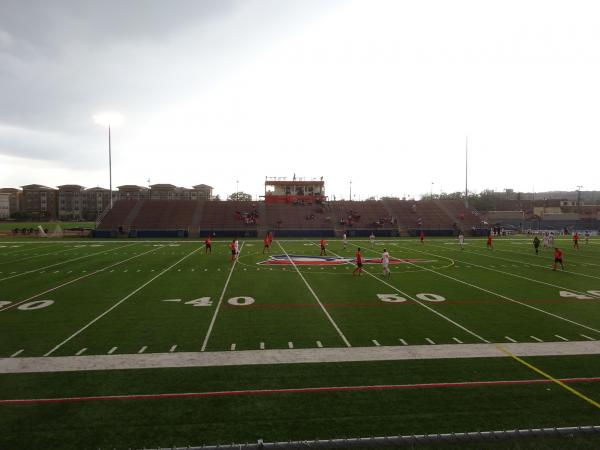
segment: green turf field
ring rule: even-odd
[[[180,393],[214,393],[206,396],[70,401],[64,403],[0,404],[0,412],[11,430],[0,435],[0,448],[119,448],[284,440],[600,424],[600,355],[510,357],[449,357],[453,350],[476,348],[473,344],[492,344],[499,348],[522,343],[556,343],[557,349],[568,343],[600,344],[600,241],[592,240],[575,251],[568,239],[555,241],[564,251],[565,270],[551,271],[552,253],[548,248],[535,255],[529,238],[496,238],[493,250],[487,250],[483,239],[468,239],[463,251],[454,239],[426,239],[424,246],[414,239],[364,241],[350,240],[345,250],[340,240],[330,240],[327,253],[331,260],[307,263],[319,253],[318,240],[274,240],[270,255],[279,264],[264,264],[270,257],[262,254],[262,240],[240,240],[241,254],[234,265],[226,241],[214,242],[212,255],[205,255],[201,242],[125,240],[35,241],[5,238],[0,243],[0,358],[22,360],[29,357],[102,356],[102,362],[131,355],[224,352],[226,357],[279,349],[285,364],[28,373],[0,374],[0,400],[90,396]],[[438,359],[305,363],[284,360],[299,349],[327,352],[330,348],[366,349],[364,354],[388,347],[441,350]],[[391,265],[391,277],[383,277],[380,263],[365,261],[363,275],[352,275],[356,247],[363,247],[363,258],[380,258],[384,246],[399,263]],[[542,439],[509,448],[566,448],[563,439]],[[598,439],[578,438],[567,444],[568,448],[598,448]],[[306,388],[361,386],[355,390],[302,391]],[[401,383],[406,388],[368,389],[364,387]],[[250,393],[245,390],[271,390],[301,389],[297,392]],[[476,384],[480,381],[512,381],[519,384]],[[548,378],[580,378],[559,385]],[[241,391],[241,395],[214,395],[216,391]],[[465,381],[465,386],[447,385]]]
[[[25,228],[29,229],[32,228],[36,229],[39,224],[44,228],[48,228],[49,231],[53,231],[58,224],[62,229],[73,228],[95,228],[95,222],[36,222],[4,221],[0,221],[0,231],[11,231],[16,228],[20,229]]]

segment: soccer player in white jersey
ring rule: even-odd
[[[235,253],[236,257],[236,259],[239,254],[239,241],[236,239],[235,238],[234,245]]]
[[[544,232],[543,241],[543,246],[544,248],[548,248],[549,246],[549,237],[548,232]]]
[[[374,233],[370,233],[372,234],[369,237],[371,249],[374,245],[375,239],[375,237]]]
[[[383,252],[381,260],[383,269],[383,275],[389,277],[391,273],[389,269],[389,260],[390,256],[386,249],[384,249]]]
[[[347,237],[346,233],[343,233],[343,246],[344,250],[346,249],[347,245]]]
[[[463,230],[459,231],[458,239],[461,250],[464,250],[464,235],[462,231]]]
[[[550,232],[549,239],[549,245],[550,247],[554,247],[554,238],[555,240],[554,232]]]

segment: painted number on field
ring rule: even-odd
[[[237,306],[247,306],[252,304],[256,301],[251,297],[244,296],[240,296],[238,297],[234,297],[227,300],[227,301],[230,305]]]
[[[377,294],[377,296],[381,301],[391,303],[398,303],[405,302],[407,299],[396,294]],[[439,295],[431,293],[420,293],[415,295],[418,299],[430,302],[441,302],[446,300],[445,298]]]
[[[416,297],[421,300],[432,302],[441,302],[446,300],[445,298],[439,295],[430,293],[418,293],[420,294],[416,294]]]
[[[600,291],[596,290],[591,290],[587,291],[587,293],[592,294],[593,296],[584,294],[580,294],[568,291],[561,290],[559,293],[561,297],[578,299],[581,300],[588,300],[596,298],[594,296],[600,296]]]
[[[405,302],[406,298],[399,296],[396,294],[377,294],[377,296],[381,301],[385,302],[394,303],[398,303]]]
[[[211,298],[212,297],[202,297],[197,299],[196,299],[185,302],[185,304],[190,305],[192,305],[196,307],[208,307],[212,305]]]
[[[36,300],[38,301],[33,301],[21,304],[17,308],[18,310],[27,311],[41,309],[50,306],[55,302],[52,300]],[[8,301],[0,301],[0,308],[7,306],[14,302]]]

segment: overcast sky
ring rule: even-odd
[[[600,189],[600,3],[596,1],[415,1],[383,0],[143,1],[0,0],[0,188],[36,183],[54,186],[65,184],[108,187],[107,130],[95,124],[91,116],[106,110],[121,112],[126,121],[113,131],[113,185],[169,183],[188,187],[205,182],[223,197],[239,189],[257,196],[263,193],[265,176],[325,177],[327,195],[348,198],[349,180],[356,198],[388,195],[420,197],[422,193],[464,190],[465,136],[469,139],[469,190],[514,188],[523,191]]]

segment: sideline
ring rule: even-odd
[[[317,348],[203,352],[156,353],[78,356],[5,358],[0,359],[0,374],[103,370],[191,367],[208,367],[277,364],[351,362],[370,361],[444,359],[497,357],[510,358],[507,354],[499,349],[497,344],[492,343],[491,344],[455,344],[400,346]],[[556,356],[579,355],[600,355],[600,341],[571,341],[569,342],[517,343],[502,344],[503,348],[518,356]]]

